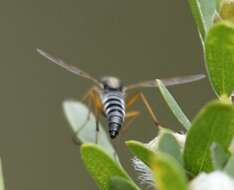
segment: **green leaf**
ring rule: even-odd
[[[196,23],[199,29],[201,37],[204,39],[210,27],[212,26],[213,22],[214,16],[216,12],[217,3],[216,0],[189,0],[190,7]]]
[[[228,152],[227,154],[227,150],[225,151],[223,147],[216,143],[213,143],[211,146],[211,156],[213,165],[216,170],[222,170],[224,167],[229,157]]]
[[[167,132],[163,132],[165,133],[160,137],[158,149],[160,151],[168,154],[175,158],[178,162],[179,163],[180,163],[182,167],[183,163],[181,152],[180,146],[177,141],[175,137],[171,134]]]
[[[225,172],[231,176],[234,177],[234,154],[232,154],[232,155],[229,159],[224,169]]]
[[[128,175],[123,169],[120,165],[119,165],[107,154],[98,146],[94,144],[83,144],[81,147],[81,157],[86,167],[90,174],[96,182],[99,188],[103,190],[109,190],[109,182],[112,176],[119,176],[133,183],[129,176]]]
[[[234,89],[234,25],[228,22],[220,22],[210,29],[205,42],[206,52],[206,60],[209,76],[213,87],[218,96],[225,95],[229,97],[232,93]]]
[[[128,147],[131,151],[134,154],[147,165],[150,167],[155,177],[155,180],[157,185],[157,189],[168,190],[186,190],[187,188],[187,182],[185,174],[182,167],[179,164],[174,158],[165,153],[160,153],[158,152],[156,153],[149,149],[143,144],[139,142],[135,141],[128,141],[127,144]]]
[[[4,190],[5,189],[4,185],[4,181],[2,167],[2,163],[0,159],[0,190]]]
[[[231,105],[216,101],[211,103],[210,103],[202,109],[193,122],[192,126],[188,132],[185,145],[184,155],[185,167],[189,171],[193,174],[197,174],[201,171],[205,171],[208,172],[214,169],[212,162],[210,148],[213,142],[220,144],[224,149],[228,149],[233,137],[234,129],[234,107]]]
[[[70,125],[72,130],[76,136],[77,139],[82,143],[96,143],[96,121],[94,115],[91,113],[90,117],[86,124],[85,123],[87,119],[89,110],[88,109],[85,105],[79,102],[71,100],[66,100],[68,101],[64,101],[63,106],[64,112],[67,119]],[[98,145],[99,145],[104,148],[106,152],[116,159],[117,155],[113,147],[108,138],[106,133],[103,129],[103,128],[100,123],[99,125],[100,129],[98,135]]]
[[[131,183],[127,180],[121,177],[115,176],[113,177],[111,177],[110,183],[109,190],[139,190],[141,189],[137,187]]]
[[[177,103],[176,101],[170,93],[162,82],[163,81],[157,80],[156,80],[158,84],[159,89],[162,96],[171,110],[172,112],[185,129],[188,130],[191,125],[190,121],[189,120],[185,114],[183,112],[180,107]]]

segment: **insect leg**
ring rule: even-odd
[[[133,111],[126,113],[126,114],[125,118],[128,119],[129,119],[125,124],[123,127],[122,132],[123,130],[123,133],[129,128],[134,120],[139,117],[140,113],[139,111]]]
[[[100,110],[98,106],[97,100],[95,98],[95,112],[96,126],[96,132],[95,143],[98,144],[98,139],[99,129],[100,115]]]
[[[152,109],[146,98],[143,93],[138,93],[134,95],[132,95],[134,96],[130,98],[127,102],[126,108],[127,107],[129,107],[134,104],[137,100],[141,100],[146,108],[146,109],[148,112],[148,113],[153,121],[156,127],[158,127],[160,125],[157,118]]]
[[[97,89],[95,85],[94,87],[90,88],[86,94],[85,94],[81,100],[82,102],[87,101],[88,103],[88,108],[89,110],[86,120],[83,125],[86,125],[87,123],[90,119],[91,114],[92,106],[97,106],[95,105],[97,101],[97,105],[100,106],[100,105],[99,101],[94,100],[99,97],[97,95]]]
[[[77,136],[82,129],[84,128],[90,119],[91,114],[92,106],[94,100],[93,99],[93,94],[95,90],[95,88],[94,87],[90,88],[84,96],[83,95],[82,102],[85,102],[86,100],[88,108],[88,113],[86,118],[84,122],[81,126],[77,131],[75,131],[73,138],[73,142],[76,144],[80,145],[80,143],[77,138]]]
[[[133,111],[126,113],[125,119],[127,119],[125,120],[130,119],[125,123],[124,123],[120,137],[117,139],[119,139],[125,135],[127,130],[128,130],[131,125],[135,119],[139,117],[140,113],[139,111]]]
[[[100,127],[99,129],[100,118],[100,114],[101,114],[103,109],[102,108],[102,104],[101,102],[97,91],[93,91],[92,97],[95,110],[96,127],[96,134],[95,143],[98,144],[98,139],[99,133]]]
[[[92,102],[94,102],[94,97],[95,99],[94,94],[95,91],[96,93],[96,87],[94,86],[95,87],[91,87],[86,93],[81,100],[83,102],[87,101],[88,103],[88,113],[87,117],[85,121],[80,128],[81,129],[85,126],[90,119],[92,107]]]
[[[84,95],[81,100],[83,102],[87,100],[90,96],[92,93],[93,95],[93,91],[96,91],[96,87],[94,86],[90,88]]]

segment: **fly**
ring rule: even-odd
[[[97,134],[99,130],[99,124],[100,116],[102,115],[106,118],[108,122],[109,134],[110,138],[115,138],[118,134],[123,125],[126,130],[134,120],[140,115],[140,111],[135,111],[125,112],[138,100],[142,101],[153,122],[155,126],[159,126],[158,121],[149,103],[146,98],[142,92],[135,94],[129,97],[127,94],[129,90],[140,88],[147,88],[158,87],[156,81],[154,80],[145,81],[133,84],[124,85],[121,80],[115,77],[109,76],[104,77],[99,80],[93,77],[89,74],[82,70],[77,67],[65,63],[61,58],[55,57],[48,53],[40,49],[36,49],[38,53],[52,62],[69,71],[74,74],[92,81],[94,85],[90,88],[84,96],[82,100],[87,102],[89,108],[93,105],[95,109],[96,123],[96,142],[97,140]],[[202,79],[206,76],[202,74],[197,74],[195,75],[191,75],[166,79],[161,79],[165,86],[170,86],[188,83]],[[89,118],[88,116],[87,122]]]

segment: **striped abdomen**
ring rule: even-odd
[[[120,129],[124,121],[125,113],[125,106],[124,97],[123,93],[119,92],[112,92],[110,91],[103,94],[103,105],[105,114],[108,121],[109,131],[110,137],[113,138],[117,136],[115,135],[118,135]]]

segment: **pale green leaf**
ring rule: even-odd
[[[160,151],[168,154],[175,158],[178,162],[179,163],[182,165],[183,165],[183,160],[182,158],[180,145],[178,143],[175,137],[171,134],[167,132],[166,132],[160,137],[158,149]]]
[[[212,161],[214,168],[214,169],[218,170],[222,170],[224,167],[229,157],[228,152],[227,154],[227,150],[225,151],[223,147],[216,143],[213,143],[211,146],[211,155]]]
[[[157,79],[158,86],[161,94],[167,104],[171,110],[174,115],[177,119],[182,125],[187,131],[191,125],[190,121],[181,109],[177,102],[176,101],[170,93],[165,86],[162,81],[158,80]]]
[[[96,133],[97,135],[96,128],[96,121],[94,116],[91,112],[88,122],[87,119],[89,111],[87,107],[83,104],[79,102],[72,100],[66,100],[68,101],[64,101],[63,106],[64,112],[67,119],[73,132],[74,132],[76,138],[82,143],[96,143]],[[100,128],[98,135],[98,145],[99,145],[104,148],[104,150],[116,159],[116,153],[106,133],[103,129],[103,128],[100,122],[99,126]]]
[[[212,25],[214,21],[214,16],[216,15],[217,1],[215,0],[189,0],[190,7],[196,23],[199,29],[202,39],[204,39],[209,29]]]
[[[231,176],[234,177],[234,154],[232,154],[232,155],[229,159],[224,169],[225,172]]]
[[[4,183],[4,179],[2,167],[2,163],[0,159],[0,190],[4,190],[5,188]]]

